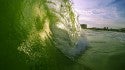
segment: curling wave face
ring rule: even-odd
[[[5,65],[8,67],[3,66],[4,70],[12,69],[20,70],[18,69],[24,70],[26,70],[21,68],[29,67],[28,66],[37,70],[39,70],[36,68],[39,68],[43,70],[59,70],[63,66],[65,67],[72,64],[72,61],[69,61],[81,53],[86,47],[87,46],[85,37],[82,37],[81,33],[81,29],[79,24],[77,21],[77,16],[74,11],[72,7],[72,1],[68,0],[17,0],[10,0],[12,1],[6,0],[0,0],[0,10],[1,8],[0,15],[0,40],[1,38],[0,47],[0,63],[1,65]]]

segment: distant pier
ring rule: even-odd
[[[81,26],[82,27],[80,28],[87,29],[87,24],[80,24]]]
[[[99,28],[97,27],[87,28],[87,24],[80,24],[82,29],[86,29],[95,30],[99,30],[110,31],[114,31],[121,32],[125,32],[125,28],[115,29],[107,27]]]

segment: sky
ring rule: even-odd
[[[88,27],[97,27],[102,28],[102,27],[117,28],[125,28],[125,0],[72,0],[73,2],[73,7],[78,15],[79,17],[79,23],[82,24],[87,24]]]

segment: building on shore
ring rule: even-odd
[[[82,27],[80,28],[87,29],[87,24],[80,24],[81,26]]]

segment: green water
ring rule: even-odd
[[[84,43],[81,42],[82,37],[78,36],[80,35],[80,29],[79,24],[78,24],[76,19],[77,19],[72,8],[72,3],[68,0],[0,0],[0,70],[124,70],[124,61],[123,61],[125,57],[124,52],[124,40],[123,42],[119,42],[119,40],[113,39],[100,35],[97,34],[98,38],[95,36],[91,36],[91,34],[95,34],[97,32],[90,32],[90,35],[87,36],[89,44],[89,45],[88,49],[84,52],[78,53],[79,48],[81,52],[81,47],[76,47],[77,45],[79,46],[83,45],[83,47],[87,45],[85,44],[88,44],[83,41]],[[78,55],[73,55],[72,57],[71,52],[76,53],[76,51]],[[76,48],[78,50],[74,50],[75,46]],[[82,38],[85,40],[87,39]]]
[[[83,65],[73,61],[64,55],[64,53],[58,48],[66,47],[71,48],[69,47],[74,47],[74,43],[77,41],[77,37],[78,35],[77,30],[79,30],[76,25],[75,14],[73,13],[70,1],[66,0],[55,0],[51,1],[47,0],[0,0],[0,70],[72,70],[83,69]]]
[[[78,61],[79,63],[84,64],[90,68],[90,69],[95,70],[124,70],[125,68],[125,60],[124,62],[125,56],[125,33],[119,32],[105,31],[101,31],[85,30],[85,31],[89,44],[90,47],[89,48],[85,53],[85,54],[82,55]]]

